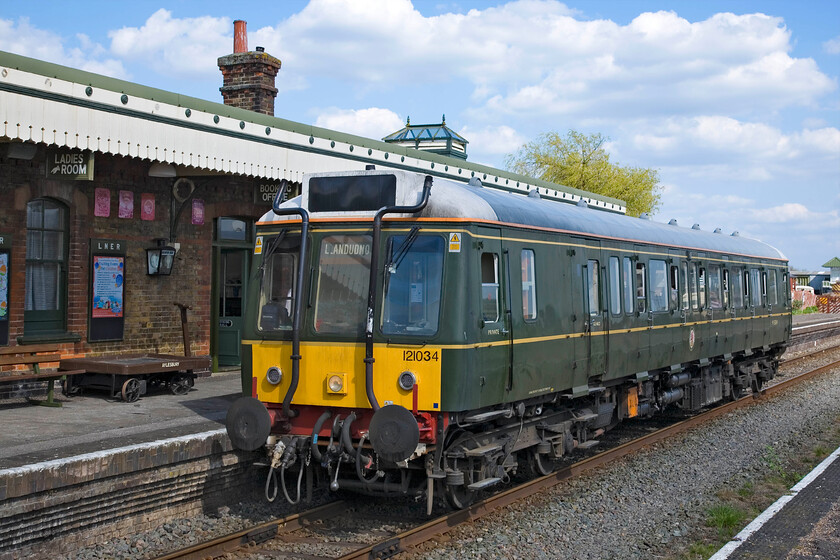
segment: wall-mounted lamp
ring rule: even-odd
[[[147,275],[170,275],[173,267],[176,250],[175,248],[167,245],[167,239],[156,239],[157,246],[153,248],[147,248]]]

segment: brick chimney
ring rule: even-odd
[[[234,23],[234,53],[218,58],[218,65],[223,75],[223,85],[220,89],[224,104],[274,116],[274,102],[278,91],[275,85],[275,78],[281,66],[280,60],[264,52],[263,47],[256,47],[256,51],[248,52],[246,22],[237,19]]]

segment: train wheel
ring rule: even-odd
[[[187,394],[194,385],[194,381],[191,375],[184,373],[178,373],[172,377],[168,384],[171,393],[175,395],[182,395]]]
[[[476,500],[476,492],[471,491],[464,485],[446,485],[444,494],[449,505],[455,509],[466,509]]]
[[[127,379],[122,386],[121,395],[124,402],[131,403],[138,400],[140,395],[140,383],[138,379],[134,378]]]
[[[528,460],[532,472],[537,476],[545,476],[552,473],[556,468],[557,464],[555,460],[554,460],[546,454],[539,453],[534,446],[528,453]]]

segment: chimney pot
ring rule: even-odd
[[[256,52],[263,52],[265,51],[264,47],[260,46],[256,46],[258,47],[255,47]]]
[[[243,20],[234,20],[234,53],[243,53],[248,52],[247,35],[247,29],[246,31],[247,22]]]

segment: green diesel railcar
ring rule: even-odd
[[[625,419],[650,416],[669,407],[693,410],[755,390],[773,376],[791,333],[788,263],[778,251],[758,241],[589,208],[582,198],[571,204],[487,188],[476,180],[467,185],[402,171],[372,171],[307,176],[301,197],[276,206],[258,225],[251,282],[243,347],[243,383],[251,393],[232,406],[227,427],[235,446],[253,450],[265,445],[272,460],[270,480],[294,471],[298,488],[281,488],[291,501],[299,500],[302,475],[328,480],[332,487],[375,493],[424,493],[430,509],[436,487],[457,507],[465,507],[479,491],[505,480],[518,469],[547,474],[559,457],[592,443],[605,430]]]

